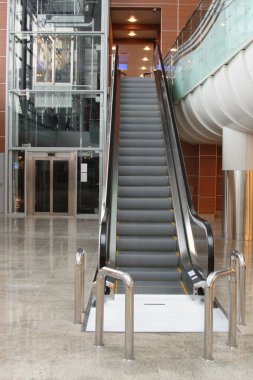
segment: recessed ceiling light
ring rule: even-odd
[[[116,46],[112,46],[112,50],[116,50]]]
[[[143,74],[141,74],[140,77],[143,77]]]
[[[132,31],[129,33],[127,34],[132,37],[132,36],[136,36],[136,33],[133,31]]]
[[[147,46],[143,48],[145,49],[143,50],[148,51],[152,49],[148,46]]]
[[[139,69],[143,70],[147,70],[148,69],[144,66],[143,66]]]
[[[177,48],[172,48],[171,50],[172,52],[176,52],[177,50]]]
[[[150,59],[146,57],[145,57],[141,59],[144,61],[148,61]]]
[[[127,20],[130,22],[137,22],[138,21],[135,16],[129,16],[131,17]]]

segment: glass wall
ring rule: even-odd
[[[23,146],[28,144],[32,147],[75,147],[79,148],[88,147],[100,147],[100,126],[103,120],[100,117],[100,104],[103,99],[103,94],[87,95],[83,93],[76,95],[70,92],[49,93],[41,92],[30,92],[29,97],[16,92],[12,96],[11,119],[12,117],[12,136],[13,146]]]
[[[17,175],[20,183],[23,175],[23,187],[26,188],[24,173],[13,164],[17,162],[18,152],[22,150],[24,164],[27,151],[39,149],[65,151],[69,148],[74,149],[81,154],[96,148],[97,153],[102,155],[105,126],[105,113],[107,97],[107,52],[108,30],[108,0],[10,0],[9,58],[9,87],[8,108],[9,112],[8,137],[8,146],[10,154],[9,171],[13,182],[8,185],[12,190],[9,200],[9,212],[25,212],[25,196],[23,195],[21,206],[16,205],[20,191],[16,189]],[[96,212],[99,208],[99,190],[94,202],[89,195],[86,199],[84,193],[88,194],[87,188],[85,184],[76,183],[79,200],[77,204],[86,204],[85,208],[77,206],[77,213]],[[97,171],[94,175],[98,177],[97,184],[101,183],[99,175],[99,165],[94,165]],[[92,204],[89,208],[89,198]]]

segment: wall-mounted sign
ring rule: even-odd
[[[81,182],[87,182],[87,178],[88,164],[86,163],[81,163]]]

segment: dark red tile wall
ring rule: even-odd
[[[192,191],[194,207],[201,214],[214,214],[221,213],[222,209],[222,150],[220,146],[203,144],[197,145],[193,145],[185,142],[181,142],[184,159],[190,187]]]

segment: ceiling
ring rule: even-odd
[[[150,71],[150,67],[152,60],[154,42],[159,41],[160,37],[161,11],[159,8],[111,8],[112,38],[114,46],[117,42],[119,45],[119,60],[121,64],[127,65],[127,69],[123,69],[127,76],[139,76]],[[129,19],[134,16],[136,18],[136,22],[130,22]],[[151,49],[148,51],[143,50],[147,45]],[[129,36],[129,32],[134,32],[135,36]],[[143,58],[149,59],[143,62]]]

